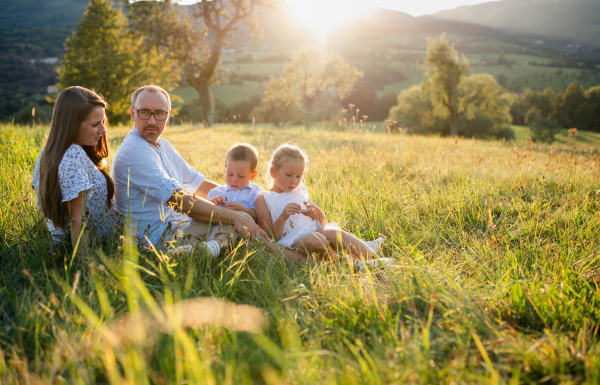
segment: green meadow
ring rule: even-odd
[[[360,273],[345,263],[298,266],[265,251],[258,241],[242,241],[216,261],[197,251],[187,256],[169,256],[134,247],[127,234],[115,243],[94,245],[89,255],[74,259],[70,247],[51,243],[30,184],[32,169],[49,127],[1,124],[0,131],[0,383],[5,384],[391,384],[597,384],[600,380],[600,241],[600,135],[581,132],[573,139],[562,133],[553,145],[527,143],[528,128],[515,127],[517,141],[489,141],[387,134],[380,125],[334,131],[325,127],[279,129],[261,125],[226,125],[208,129],[184,125],[169,126],[164,135],[191,165],[213,180],[223,184],[224,153],[235,142],[250,142],[260,153],[258,183],[269,189],[265,164],[276,146],[289,140],[305,149],[311,159],[305,180],[313,200],[333,222],[362,238],[388,237],[382,256],[395,259],[397,266]],[[112,156],[130,127],[109,127]]]

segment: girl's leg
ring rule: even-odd
[[[307,235],[294,244],[294,247],[300,251],[305,252],[307,256],[311,256],[314,252],[320,258],[329,257],[336,260],[338,256],[335,250],[332,249],[330,245],[328,240],[325,235],[319,232],[314,232]]]
[[[343,250],[348,250],[355,258],[374,259],[376,256],[372,249],[367,246],[364,241],[345,231],[340,229],[326,228],[323,231],[326,238],[336,250],[340,251]]]

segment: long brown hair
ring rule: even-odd
[[[95,107],[108,108],[108,105],[100,95],[89,89],[77,86],[67,88],[61,92],[56,101],[53,112],[48,139],[41,158],[39,170],[40,176],[40,201],[43,213],[56,227],[65,228],[67,211],[62,204],[62,197],[58,173],[59,165],[66,151],[76,140],[82,123]],[[105,133],[96,146],[82,146],[87,155],[93,163],[101,172],[106,179],[107,187],[107,205],[110,206],[114,192],[114,184],[107,172],[106,165],[106,159],[108,155],[108,143],[107,136]]]

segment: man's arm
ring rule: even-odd
[[[205,179],[200,186],[196,191],[194,194],[202,198],[206,199],[209,191],[219,186],[219,185],[214,182]]]
[[[175,190],[168,202],[178,212],[183,213],[198,221],[217,225],[222,224],[230,224],[234,226],[237,232],[244,235],[248,234],[253,237],[257,237],[269,240],[267,233],[260,228],[255,222],[235,211],[223,207],[217,206],[201,197],[186,193],[182,190]]]

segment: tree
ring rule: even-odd
[[[492,76],[488,74],[475,74],[467,77],[460,85],[459,103],[460,109],[464,112],[468,119],[471,119],[479,113],[492,119],[494,127],[501,128],[505,128],[509,126],[512,121],[510,111],[513,100],[512,96],[504,90]]]
[[[572,82],[568,87],[560,91],[556,97],[554,109],[555,111],[555,115],[562,126],[566,128],[570,128],[579,126],[581,129],[581,125],[585,118],[583,112],[585,104],[585,92],[582,86],[575,82]]]
[[[435,115],[431,101],[425,98],[422,94],[422,87],[419,85],[414,85],[408,89],[401,91],[397,99],[397,105],[391,108],[389,114],[389,120],[397,122],[397,126],[406,128],[408,133],[429,134],[438,134],[442,132],[443,128],[446,123],[443,118]]]
[[[209,88],[219,80],[221,51],[228,45],[228,40],[243,23],[253,32],[257,29],[255,14],[258,7],[273,7],[276,0],[200,0],[190,7],[190,12],[182,14],[174,6],[170,0],[164,0],[156,2],[139,1],[132,4],[125,0],[125,4],[132,27],[148,38],[151,43],[162,46],[183,67],[183,76],[187,83],[197,91],[202,109],[203,122],[207,126],[212,126],[216,104]]]
[[[600,86],[596,86],[588,89],[585,93],[585,105],[583,111],[585,125],[581,128],[596,131],[600,131],[600,114],[598,111],[598,106],[600,106]]]
[[[539,142],[552,143],[555,139],[555,135],[559,133],[561,129],[555,120],[551,117],[544,116],[542,112],[537,107],[531,107],[525,115],[525,121],[529,126],[532,132],[534,141]]]
[[[287,108],[291,106],[305,116],[305,122],[307,126],[312,116],[317,113],[323,111],[336,99],[342,98],[351,91],[358,78],[363,76],[362,72],[346,62],[339,54],[327,51],[314,46],[306,46],[297,50],[288,64],[284,67],[283,72],[280,76],[270,78],[265,91],[265,103],[275,102],[280,104],[280,108]]]
[[[510,112],[514,97],[503,89],[490,74],[478,74],[466,77],[457,87],[457,108],[460,112],[457,116],[459,130],[457,134],[467,137],[485,138],[492,137],[513,138],[514,134],[510,128],[512,117]],[[423,94],[423,86],[416,85],[401,92],[398,97],[398,104],[390,110],[390,119],[407,128],[408,132],[431,134],[435,133],[445,135],[449,135],[448,116],[439,116],[430,98]]]
[[[62,66],[59,70],[59,88],[63,89],[69,86],[78,85],[93,89],[103,95],[112,108],[107,113],[112,121],[125,121],[128,115],[126,113],[133,90],[146,83],[160,83],[164,88],[169,89],[177,85],[179,77],[172,69],[173,63],[159,52],[142,51],[142,39],[133,37],[128,29],[127,22],[120,9],[112,9],[112,3],[104,0],[91,0],[78,26],[78,31],[73,33],[65,42],[67,52],[63,59]]]
[[[449,116],[450,120],[450,134],[455,137],[457,136],[459,131],[458,122],[458,114],[460,113],[459,98],[460,92],[459,85],[467,74],[469,69],[468,63],[464,56],[459,59],[458,54],[453,45],[447,39],[444,32],[440,37],[427,39],[427,50],[424,62],[425,77],[422,86],[424,95],[431,100],[434,109],[436,114],[442,116]]]

